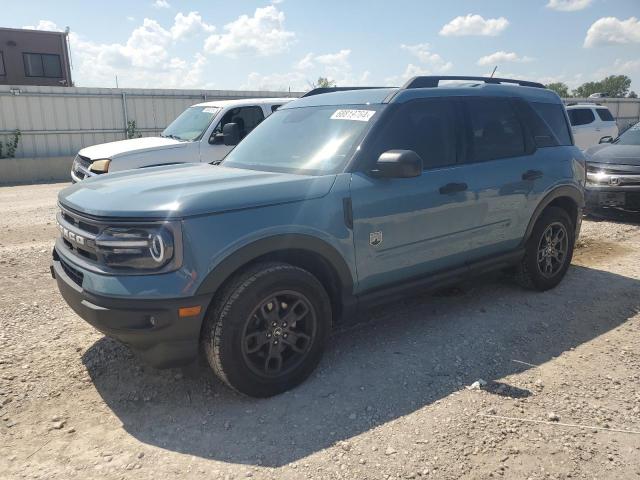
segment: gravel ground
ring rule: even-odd
[[[481,478],[640,478],[640,223],[631,217],[586,220],[573,265],[560,287],[542,294],[522,290],[501,276],[487,277],[432,294],[426,294],[361,315],[363,323],[337,331],[317,372],[299,388],[270,400],[255,400],[235,395],[218,382],[203,364],[184,370],[155,371],[141,363],[126,348],[94,331],[64,304],[48,271],[54,235],[55,194],[64,184],[0,188],[0,279],[0,478],[127,478],[145,479],[170,478],[367,479],[408,478],[466,479]]]

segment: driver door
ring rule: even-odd
[[[473,206],[476,201],[475,194],[466,190],[466,167],[457,163],[460,147],[461,113],[454,99],[421,99],[410,101],[399,106],[375,137],[374,145],[366,150],[367,162],[371,167],[381,153],[392,149],[413,150],[422,158],[424,171],[421,176],[412,178],[375,178],[365,171],[353,173],[351,184],[354,241],[359,285],[358,290],[362,292],[441,270],[463,265],[469,248],[470,228],[475,222]]]
[[[222,160],[234,147],[225,145],[222,136],[223,127],[228,123],[237,123],[240,133],[240,139],[242,139],[264,120],[265,116],[261,106],[255,106],[244,106],[231,108],[224,113],[221,119],[212,131],[207,139],[201,142],[201,151],[200,153],[201,161],[206,163]]]

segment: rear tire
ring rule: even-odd
[[[262,263],[251,267],[233,278],[217,298],[206,319],[203,329],[203,346],[209,364],[218,377],[236,391],[252,397],[269,397],[293,388],[306,379],[316,367],[320,360],[331,328],[332,321],[330,300],[322,284],[310,272],[285,263]]]
[[[523,287],[540,291],[548,290],[558,285],[563,278],[571,262],[575,240],[575,232],[572,221],[566,211],[557,207],[548,207],[536,222],[530,237],[527,241],[525,247],[525,256],[517,267],[516,280]]]

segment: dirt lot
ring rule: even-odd
[[[0,427],[0,478],[245,478],[300,479],[475,478],[640,478],[640,225],[632,219],[586,221],[573,266],[559,288],[543,294],[524,291],[500,276],[485,278],[431,295],[427,294],[363,315],[364,323],[337,331],[318,371],[296,391],[261,401],[240,397],[218,383],[204,365],[186,370],[155,371],[142,364],[123,347],[92,330],[63,303],[49,274],[56,194],[63,184],[0,188]],[[481,378],[489,382],[480,389],[465,388]]]

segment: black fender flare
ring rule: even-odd
[[[528,240],[538,219],[546,207],[558,198],[565,197],[569,198],[576,203],[578,211],[578,217],[576,220],[576,227],[580,226],[580,218],[581,212],[585,205],[584,192],[576,186],[565,185],[557,187],[545,195],[545,196],[536,207],[527,227],[522,243],[524,245]]]
[[[341,293],[343,298],[347,298],[352,295],[354,282],[351,272],[343,257],[335,248],[325,241],[316,237],[305,234],[281,234],[260,239],[242,247],[227,256],[209,272],[198,288],[196,295],[215,293],[228,278],[245,265],[265,255],[276,253],[285,253],[289,250],[303,251],[320,256],[336,272],[342,287]]]

